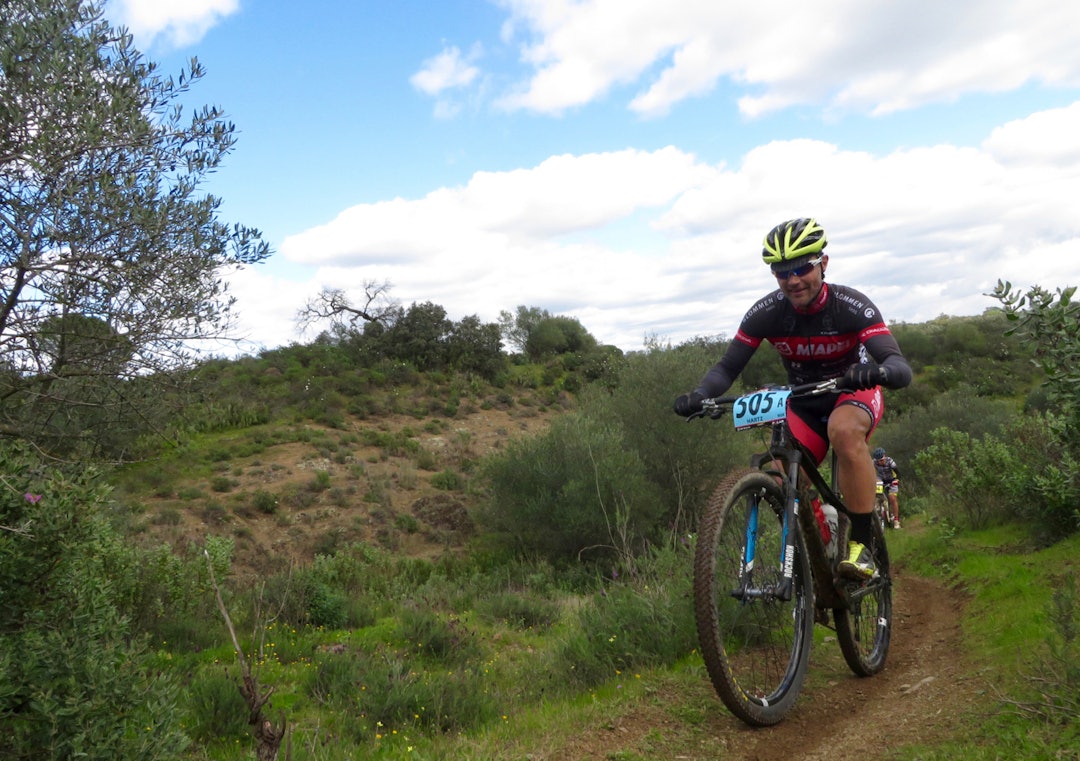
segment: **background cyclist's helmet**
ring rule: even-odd
[[[879,447],[873,450],[872,455],[873,459],[877,460],[881,459],[885,457],[886,453],[884,449]]]
[[[764,262],[770,265],[782,265],[796,259],[819,255],[828,243],[825,232],[814,218],[800,218],[780,223],[765,236],[762,255]]]

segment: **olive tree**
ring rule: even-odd
[[[163,413],[161,382],[197,361],[207,339],[227,338],[235,320],[226,276],[231,267],[263,261],[270,253],[257,230],[219,220],[220,200],[200,188],[235,145],[235,130],[217,106],[188,111],[182,102],[204,71],[195,59],[176,78],[165,76],[132,45],[131,35],[107,22],[100,0],[5,0],[0,20],[0,435],[29,440],[54,452],[108,455],[99,434],[108,431],[114,438],[111,449],[144,429]]]

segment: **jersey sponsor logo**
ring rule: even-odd
[[[762,299],[751,307],[744,316],[744,320],[762,310],[772,306],[776,303],[776,298],[771,295]]]
[[[833,292],[837,300],[853,307],[857,310],[861,310],[867,306],[865,302],[847,293],[840,291],[840,289],[834,289]]]
[[[827,360],[843,357],[853,350],[858,344],[858,339],[854,336],[825,336],[805,338],[785,338],[769,339],[773,346],[781,356],[795,360]]]
[[[878,323],[862,329],[859,335],[861,340],[865,342],[869,338],[874,336],[890,334],[891,332],[887,326],[883,323]]]
[[[756,348],[761,344],[762,339],[748,334],[740,329],[735,333],[735,340],[739,341],[749,346]]]

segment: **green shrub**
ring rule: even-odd
[[[1067,442],[1070,427],[1065,419],[1053,413],[1039,413],[1020,417],[1008,426],[1003,433],[1003,438],[1014,453],[1021,468],[1015,479],[1016,504],[1015,513],[1025,524],[1034,538],[1041,544],[1050,544],[1080,529],[1080,466]]]
[[[337,546],[334,555],[318,555],[311,565],[289,573],[275,574],[267,578],[265,603],[280,612],[280,620],[283,625],[295,627],[313,626],[331,629],[354,628],[372,625],[378,604],[391,597],[397,597],[397,584],[404,583],[411,586],[411,574],[400,572],[401,561],[395,562],[377,553],[365,544],[348,547]]]
[[[1017,412],[1016,404],[1007,400],[977,396],[971,386],[963,385],[933,397],[925,406],[913,408],[895,419],[891,419],[875,434],[874,443],[884,447],[900,465],[904,477],[903,486],[904,492],[923,494],[930,487],[914,467],[916,454],[933,444],[932,433],[940,427],[965,432],[973,440],[979,440],[988,435],[998,435],[1003,427],[1015,419]],[[886,395],[887,416],[890,398]]]
[[[177,492],[178,498],[185,501],[190,501],[203,498],[205,496],[203,491],[199,488],[193,486],[181,487]]]
[[[421,655],[435,660],[466,664],[477,660],[480,654],[480,648],[473,633],[465,627],[459,619],[441,616],[427,604],[423,605],[407,605],[400,611],[398,625],[398,635],[413,650]]]
[[[316,470],[314,478],[308,483],[308,490],[315,492],[321,492],[330,488],[331,482],[331,476],[330,472],[323,470]]]
[[[187,725],[194,739],[202,743],[244,740],[250,737],[250,728],[248,724],[249,708],[239,690],[237,680],[216,667],[198,673],[186,691],[188,720]]]
[[[464,478],[457,472],[448,468],[431,476],[430,482],[432,486],[438,489],[448,491],[459,491],[464,488],[465,482]]]
[[[260,489],[255,492],[252,496],[252,505],[260,512],[266,514],[272,514],[277,510],[278,502],[277,496],[270,492]]]
[[[347,609],[347,598],[343,592],[333,588],[328,584],[313,580],[308,580],[304,590],[306,601],[306,623],[312,626],[330,629],[337,629],[344,628],[348,622]]]
[[[519,629],[545,629],[558,620],[559,606],[554,602],[534,594],[522,593],[510,591],[503,591],[486,596],[477,603],[477,612],[486,619],[501,622]]]
[[[108,489],[92,469],[63,473],[20,447],[0,442],[0,468],[6,488],[0,490],[0,580],[4,602],[0,609],[0,757],[14,761],[65,759],[78,757],[152,760],[178,759],[189,741],[180,728],[177,687],[172,676],[152,667],[152,655],[122,610],[134,599],[127,594],[141,564],[137,548],[113,534],[106,516]]]
[[[664,508],[657,489],[645,479],[642,464],[634,451],[628,451],[617,429],[573,413],[555,419],[545,432],[530,438],[514,441],[483,464],[489,488],[487,499],[477,512],[476,519],[483,529],[500,534],[520,549],[550,559],[576,559],[583,550],[621,551],[620,544],[656,537]],[[626,517],[617,522],[617,515]]]
[[[406,513],[400,513],[394,516],[394,525],[398,530],[408,534],[415,534],[419,529],[419,522],[413,515]]]
[[[1008,520],[1014,515],[1013,506],[1023,475],[1022,468],[1014,451],[1004,442],[992,434],[975,441],[968,433],[940,427],[931,433],[932,444],[915,456],[916,473],[929,485],[934,514],[961,528],[979,529]]]
[[[636,575],[610,583],[577,610],[574,623],[552,653],[548,666],[550,673],[558,675],[557,681],[580,688],[588,689],[638,669],[671,664],[690,653],[698,644],[691,603],[691,553],[680,549],[653,552],[639,560]]]
[[[674,397],[696,387],[703,375],[721,354],[723,346],[715,341],[699,339],[673,348],[652,344],[646,351],[634,353],[621,360],[605,384],[588,387],[581,395],[578,408],[583,415],[611,432],[618,440],[618,448],[634,454],[639,475],[622,488],[627,503],[637,506],[653,500],[659,508],[655,526],[680,532],[695,530],[695,518],[715,483],[734,467],[745,465],[754,437],[734,435],[728,420],[696,420],[689,424],[671,412]],[[763,381],[777,382],[778,365],[771,352],[759,351],[744,374],[743,381],[749,383],[755,374]],[[641,493],[630,487],[635,483],[649,484]],[[599,467],[605,467],[603,460],[594,454]]]
[[[306,691],[319,702],[351,713],[355,723],[363,727],[358,737],[371,737],[377,732],[386,733],[409,727],[438,732],[461,731],[478,727],[494,718],[497,708],[489,683],[475,670],[448,671],[442,668],[429,673],[400,656],[383,648],[372,652],[350,650],[319,652]]]

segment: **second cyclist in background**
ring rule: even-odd
[[[894,529],[900,529],[898,501],[898,494],[900,474],[894,459],[887,456],[885,449],[878,446],[872,453],[878,480],[883,483],[888,502],[891,524]]]

